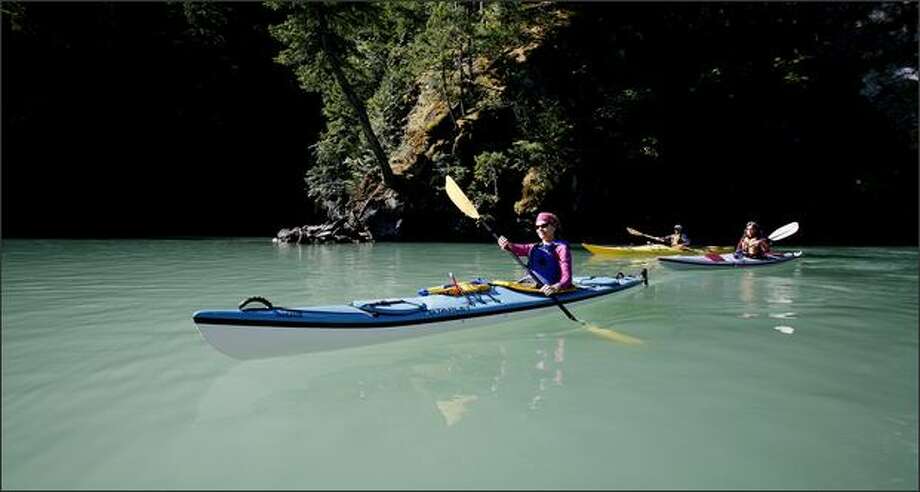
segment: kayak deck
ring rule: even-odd
[[[654,256],[677,255],[685,254],[689,253],[701,255],[709,253],[727,253],[731,252],[735,249],[729,246],[707,246],[696,248],[677,248],[661,244],[651,244],[632,246],[606,246],[587,243],[581,243],[584,248],[592,254],[596,255],[600,255],[624,257],[643,257]]]

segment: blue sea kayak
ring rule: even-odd
[[[193,313],[193,319],[204,339],[223,353],[241,359],[331,350],[380,343],[502,321],[508,318],[558,312],[559,308],[554,301],[528,286],[511,282],[495,281],[477,285],[475,289],[464,288],[461,292],[439,293],[403,298],[356,300],[348,304],[297,308],[277,307],[264,298],[248,298],[235,310],[203,310]],[[647,273],[643,270],[642,274],[611,277],[575,277],[572,282],[575,288],[555,295],[559,302],[566,305],[587,303],[647,282]],[[432,288],[436,293],[446,290]]]
[[[726,269],[756,267],[775,265],[793,261],[802,256],[802,251],[795,251],[772,254],[760,259],[741,256],[736,258],[733,253],[719,254],[712,254],[697,256],[675,256],[659,257],[658,259],[663,265],[674,268],[713,269]]]

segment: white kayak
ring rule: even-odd
[[[768,266],[786,263],[798,259],[802,254],[801,250],[791,252],[780,252],[768,255],[763,258],[751,258],[743,256],[736,257],[733,253],[699,255],[701,256],[677,256],[657,257],[663,265],[674,268],[711,269],[717,270]]]

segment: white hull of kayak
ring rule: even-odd
[[[658,257],[659,262],[672,269],[713,270],[735,270],[741,268],[757,268],[791,264],[802,256],[802,251],[784,252],[781,256],[775,256],[769,259],[762,260],[743,257],[737,259],[731,254],[715,255],[711,258],[706,256],[680,256]]]

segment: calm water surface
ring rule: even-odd
[[[516,264],[492,244],[394,244],[280,247],[262,239],[232,240],[88,241],[4,240],[2,250],[2,489],[192,488],[441,489],[451,488],[627,489],[918,489],[918,260],[916,248],[804,248],[805,256],[793,264],[756,270],[720,272],[671,271],[651,260],[617,261],[574,251],[577,275],[650,270],[650,285],[616,294],[599,303],[571,308],[577,316],[643,341],[637,346],[604,339],[555,314],[387,344],[330,352],[240,361],[218,352],[200,337],[190,316],[197,309],[233,309],[245,296],[262,295],[285,307],[334,304],[360,299],[414,295],[419,288],[443,284],[451,271],[459,278],[517,278]]]

